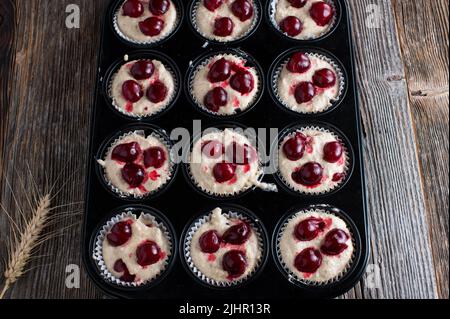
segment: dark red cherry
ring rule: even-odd
[[[122,93],[124,98],[128,101],[134,103],[140,100],[142,97],[144,93],[141,85],[135,81],[131,80],[130,80],[123,82],[122,89]]]
[[[203,2],[205,7],[210,11],[214,12],[214,11],[222,5],[223,1],[224,0],[204,0]]]
[[[170,1],[166,0],[150,0],[149,4],[149,8],[152,14],[157,15],[162,15],[166,13],[169,9],[170,5]]]
[[[153,75],[155,68],[153,62],[150,60],[140,60],[136,62],[135,62],[132,67],[130,71],[132,75],[135,79],[140,80],[148,79]]]
[[[117,145],[113,150],[112,153],[111,158],[116,161],[128,163],[130,162],[134,162],[138,157],[140,155],[142,151],[139,144],[136,142],[132,142],[130,143]]]
[[[226,149],[226,153],[227,159],[231,161],[233,164],[240,165],[246,165],[252,163],[256,161],[258,157],[256,150],[253,147],[246,144],[245,145],[241,145],[233,141]]]
[[[240,19],[243,22],[249,19],[253,16],[253,13],[254,9],[252,3],[246,0],[236,0],[231,4],[231,9],[234,15]]]
[[[296,161],[300,160],[303,156],[305,151],[306,137],[301,133],[297,133],[295,136],[288,140],[287,140],[283,146],[283,152],[286,157],[290,160],[292,161]]]
[[[213,253],[217,252],[220,248],[220,237],[216,230],[211,230],[202,234],[199,240],[200,247],[203,253]]]
[[[323,149],[324,153],[324,155],[323,159],[328,162],[331,163],[335,163],[339,161],[342,157],[343,153],[343,148],[341,143],[336,141],[334,142],[326,143]]]
[[[307,248],[298,254],[295,259],[294,264],[297,270],[303,273],[307,273],[312,274],[316,272],[320,267],[322,263],[322,255],[319,250],[312,248]]]
[[[313,81],[315,85],[321,88],[328,88],[334,86],[336,83],[336,76],[334,72],[329,69],[321,69],[316,71],[313,77]]]
[[[141,16],[144,12],[144,7],[142,3],[140,1],[136,0],[129,0],[124,3],[123,8],[123,15],[131,17],[136,18]]]
[[[311,66],[311,62],[307,54],[300,52],[296,52],[290,59],[287,65],[287,68],[290,72],[295,73],[304,73],[309,70]]]
[[[214,62],[214,63],[211,67],[208,74],[208,80],[213,83],[215,83],[225,81],[231,76],[231,63],[224,58],[222,58]]]
[[[217,183],[224,183],[231,180],[235,177],[235,173],[236,167],[234,164],[226,163],[219,163],[214,166],[213,171],[213,175]]]
[[[207,157],[211,158],[216,159],[223,155],[225,153],[225,149],[223,144],[221,142],[212,140],[214,141],[207,141],[203,142],[202,147],[202,153],[206,155]]]
[[[229,244],[236,245],[241,245],[245,243],[250,237],[252,232],[251,228],[249,224],[245,222],[242,222],[238,224],[233,226],[232,226],[223,234],[222,239],[224,242]]]
[[[294,37],[300,34],[302,30],[303,26],[302,23],[297,17],[293,16],[288,16],[283,20],[281,21],[280,26],[281,30],[288,35],[292,37]]]
[[[222,37],[226,37],[231,35],[233,31],[234,27],[234,23],[233,22],[230,18],[226,17],[221,17],[223,18],[218,18],[215,20],[214,27],[214,34],[217,36]]]
[[[288,0],[288,1],[291,5],[292,6],[296,8],[301,8],[305,6],[308,0]]]
[[[295,96],[296,101],[300,104],[309,102],[315,97],[316,93],[316,88],[313,83],[309,82],[301,82],[296,86],[294,94]]]
[[[213,112],[218,112],[220,108],[221,107],[226,106],[228,102],[228,94],[223,88],[219,87],[215,87],[215,88],[208,92],[205,97],[204,100],[204,104],[207,109]]]
[[[301,167],[299,170],[295,171],[292,175],[293,180],[297,183],[306,186],[310,186],[310,187],[318,185],[321,181],[323,176],[323,168],[320,164],[313,162],[309,162]]]
[[[247,260],[245,255],[243,252],[236,250],[232,250],[224,254],[222,261],[222,266],[224,270],[228,272],[229,276],[235,278],[240,276],[244,274],[247,266]]]
[[[140,165],[139,165],[132,163],[127,163],[122,169],[122,176],[125,181],[131,186],[129,187],[135,188],[139,187],[143,182],[145,178],[145,168]]]
[[[158,169],[162,167],[166,161],[166,154],[164,150],[160,147],[152,147],[144,151],[144,164],[146,168],[153,167],[156,169]]]
[[[136,276],[130,274],[128,269],[126,265],[123,261],[124,260],[120,259],[116,261],[113,267],[114,271],[119,272],[117,273],[122,273],[121,277],[119,279],[125,282],[134,282]]]
[[[311,218],[306,219],[301,222],[296,226],[294,235],[298,240],[303,241],[310,241],[314,240],[318,236],[320,232],[324,230],[326,226],[325,222],[322,219],[318,218],[311,217]]]
[[[348,246],[346,243],[351,237],[344,231],[340,229],[334,229],[329,232],[326,236],[323,245],[321,246],[321,250],[325,255],[335,256],[340,254],[348,248]]]
[[[234,74],[231,78],[230,82],[230,86],[235,90],[241,93],[242,95],[250,93],[254,88],[254,80],[253,75],[249,72],[245,70],[240,70]]]
[[[131,226],[132,222],[131,220],[127,221],[122,221],[115,224],[107,235],[107,239],[109,244],[114,247],[116,247],[124,245],[131,238],[132,234],[132,230]]]
[[[311,6],[310,10],[310,14],[311,18],[315,21],[317,25],[322,26],[329,24],[332,19],[334,14],[333,9],[330,5],[324,2],[316,2]]]
[[[139,27],[142,33],[148,36],[155,36],[159,35],[162,31],[164,27],[165,24],[163,20],[157,17],[152,17],[148,18],[143,21],[139,22]]]
[[[155,264],[156,263],[161,259],[161,250],[160,248],[155,242],[151,241],[147,241],[141,244],[140,244],[136,250],[137,263],[141,266],[144,267]]]
[[[159,103],[165,100],[168,94],[168,90],[165,84],[162,82],[158,80],[159,81],[156,81],[150,85],[147,91],[147,98],[153,103]]]

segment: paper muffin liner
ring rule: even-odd
[[[323,208],[310,208],[308,209],[299,211],[287,218],[276,234],[276,244],[274,253],[282,269],[285,273],[291,283],[298,284],[302,284],[307,286],[322,287],[335,283],[343,279],[350,271],[355,264],[358,246],[355,239],[355,231],[351,225],[337,213],[331,209],[328,210]],[[298,217],[303,214],[307,214],[309,213],[330,214],[344,221],[349,231],[353,246],[353,253],[344,270],[333,278],[323,282],[310,280],[301,278],[296,275],[284,261],[282,257],[280,245],[281,238],[285,231],[289,223]]]
[[[113,184],[109,180],[106,173],[106,169],[99,163],[96,164],[101,166],[103,180],[110,189],[117,195],[121,198],[131,198],[137,200],[141,200],[149,197],[163,190],[169,183],[174,176],[175,170],[175,164],[174,160],[175,156],[173,149],[170,142],[167,138],[160,134],[156,131],[153,131],[150,135],[146,135],[144,131],[138,129],[124,134],[116,138],[110,145],[107,149],[102,156],[101,160],[105,160],[106,156],[111,152],[115,146],[119,145],[122,140],[127,137],[131,135],[136,134],[146,137],[151,136],[158,139],[162,143],[166,149],[169,156],[168,161],[169,159],[168,177],[165,183],[158,188],[147,193],[143,194],[133,194],[122,191]]]
[[[305,126],[303,127],[295,127],[285,134],[282,134],[280,140],[278,141],[277,154],[277,166],[278,168],[276,174],[279,180],[287,187],[291,190],[297,193],[308,196],[319,196],[327,194],[336,190],[343,186],[346,182],[350,176],[351,170],[351,164],[353,160],[351,153],[349,150],[346,140],[342,138],[336,133],[331,130],[318,126]],[[303,132],[307,130],[312,130],[317,131],[323,133],[328,133],[332,134],[335,139],[340,142],[343,147],[344,152],[346,160],[344,167],[344,172],[345,176],[340,182],[336,184],[332,188],[331,186],[324,190],[320,192],[308,192],[292,187],[286,179],[282,174],[280,169],[279,156],[283,143],[288,136],[292,136],[298,132]]]
[[[287,37],[293,40],[299,41],[303,41],[314,40],[319,39],[332,32],[337,23],[338,19],[338,13],[336,4],[334,0],[321,0],[327,3],[333,8],[334,14],[332,21],[329,23],[328,28],[321,33],[317,36],[313,36],[308,38],[298,38],[292,37],[283,32],[277,22],[275,18],[276,11],[277,5],[279,0],[270,0],[268,11],[269,17],[270,22],[275,29]]]
[[[210,55],[195,65],[190,67],[194,69],[189,76],[188,83],[189,98],[190,97],[196,106],[206,113],[216,117],[223,117],[221,118],[231,117],[247,112],[253,108],[256,104],[262,94],[263,88],[263,74],[261,74],[260,69],[252,64],[252,58],[243,52],[231,51],[230,52],[224,51],[220,51]],[[198,73],[201,70],[205,68],[219,55],[230,55],[236,58],[243,60],[247,63],[250,63],[252,68],[255,70],[258,77],[258,85],[254,89],[256,93],[253,99],[246,108],[238,112],[235,112],[231,114],[223,114],[218,112],[214,112],[205,107],[203,101],[199,101],[193,93],[194,81]]]
[[[202,32],[198,26],[197,21],[197,12],[202,0],[194,0],[190,14],[190,21],[192,26],[197,33],[207,41],[212,42],[224,44],[231,43],[238,41],[242,41],[251,35],[255,30],[260,20],[261,16],[261,7],[257,0],[252,0],[254,9],[254,14],[252,23],[247,31],[243,33],[238,37],[234,39],[230,40],[223,40],[211,38],[207,35]]]
[[[162,275],[168,269],[170,257],[174,254],[174,248],[172,235],[167,227],[164,223],[159,221],[156,217],[149,213],[142,212],[138,217],[134,212],[124,210],[123,212],[113,217],[101,227],[98,233],[94,244],[94,248],[92,257],[94,260],[101,276],[104,280],[113,284],[124,287],[132,287],[137,288],[146,285],[150,283]],[[113,275],[108,269],[103,258],[103,243],[107,235],[115,224],[126,219],[132,218],[137,220],[141,216],[143,216],[145,220],[150,222],[161,230],[169,242],[170,250],[167,254],[165,262],[160,272],[154,277],[141,282],[128,282],[121,280]]]
[[[183,241],[183,257],[189,269],[196,278],[211,286],[221,288],[229,288],[241,285],[242,284],[252,278],[260,269],[262,267],[266,250],[263,233],[255,221],[257,221],[232,209],[228,212],[222,212],[222,215],[229,219],[238,219],[247,222],[252,228],[252,230],[257,238],[260,252],[260,256],[253,270],[251,271],[245,276],[236,280],[230,281],[219,281],[208,277],[199,270],[194,263],[191,256],[191,245],[194,234],[198,231],[201,226],[210,221],[212,214],[212,212],[199,218],[194,222],[192,224]]]
[[[331,58],[327,56],[322,54],[309,52],[304,52],[310,57],[317,58],[326,62],[330,64],[333,68],[336,74],[339,81],[339,86],[338,93],[337,97],[331,100],[331,104],[323,110],[310,112],[305,110],[293,110],[283,99],[279,94],[279,80],[282,72],[285,67],[288,63],[291,56],[286,57],[283,61],[276,66],[272,75],[271,83],[271,87],[275,97],[280,104],[285,108],[293,112],[300,114],[315,114],[315,115],[324,113],[328,111],[338,104],[342,100],[344,96],[346,85],[346,79],[345,74],[338,62]],[[303,51],[300,48],[299,51]]]
[[[191,171],[191,163],[192,151],[194,146],[202,137],[201,135],[199,139],[193,139],[196,140],[192,143],[190,152],[187,160],[185,165],[187,174],[194,187],[195,187],[206,195],[221,199],[237,197],[253,189],[258,188],[268,192],[278,192],[276,185],[262,182],[265,175],[262,163],[261,162],[261,150],[257,148],[258,160],[258,170],[254,181],[247,186],[232,193],[223,194],[214,192],[201,186],[197,181],[193,175]],[[254,145],[251,142],[250,144],[256,149]],[[222,132],[225,130],[218,130]]]
[[[152,118],[163,112],[169,108],[175,103],[175,99],[180,89],[180,80],[176,73],[170,66],[156,58],[151,60],[155,60],[161,62],[169,73],[170,73],[174,82],[174,89],[172,93],[169,97],[166,97],[167,103],[166,105],[156,112],[145,114],[136,114],[133,112],[128,112],[122,107],[117,104],[116,100],[113,95],[112,90],[113,81],[118,74],[121,68],[126,64],[133,61],[126,61],[118,67],[114,74],[110,77],[108,85],[107,92],[109,99],[111,103],[117,111],[126,116],[132,118],[139,120],[143,119]],[[138,59],[135,61],[141,60],[146,58]],[[146,98],[145,93],[142,98]]]
[[[159,38],[156,40],[140,41],[130,38],[123,33],[120,29],[118,23],[118,15],[120,14],[122,7],[126,0],[123,0],[120,4],[115,12],[114,11],[112,24],[115,32],[124,40],[135,45],[144,46],[148,46],[152,45],[152,46],[164,41],[171,36],[176,32],[181,22],[182,18],[182,10],[180,6],[175,1],[171,0],[171,4],[175,6],[177,15],[175,23],[173,26],[172,30],[163,37]]]

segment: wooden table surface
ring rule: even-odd
[[[448,0],[349,0],[357,61],[357,73],[364,128],[364,143],[372,253],[368,275],[344,298],[449,298],[448,202],[449,198],[449,114],[448,35],[449,21]],[[8,210],[16,210],[13,197],[6,180],[10,181],[19,204],[26,200],[17,177],[30,168],[39,186],[44,186],[47,180],[54,181],[60,176],[56,187],[61,190],[53,205],[83,201],[91,108],[93,99],[101,19],[109,0],[1,0],[0,5],[0,160],[0,200]],[[59,236],[45,243],[36,254],[43,257],[32,260],[32,270],[17,282],[6,296],[13,298],[101,298],[102,294],[91,283],[81,269],[80,289],[66,289],[66,266],[70,264],[81,265],[80,252],[82,205],[77,205],[78,213],[50,227],[52,231],[64,229]],[[65,28],[66,7],[71,4],[79,5],[82,22],[79,29]],[[0,257],[5,257],[8,225],[6,214],[0,214]]]

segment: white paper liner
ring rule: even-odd
[[[354,231],[353,227],[346,222],[341,216],[334,211],[330,209],[330,210],[315,208],[311,208],[309,209],[300,211],[287,218],[282,227],[281,226],[276,236],[276,241],[275,254],[284,272],[288,275],[288,279],[291,283],[298,284],[298,283],[309,286],[321,287],[329,285],[339,281],[349,272],[354,265],[356,258],[356,249],[360,249],[356,244],[355,238]],[[338,274],[333,278],[327,281],[322,282],[314,281],[306,279],[301,278],[296,275],[283,260],[281,252],[280,245],[281,238],[290,222],[295,219],[302,214],[310,214],[308,213],[330,214],[344,221],[348,228],[354,249],[351,257],[347,264],[347,266],[342,272]]]
[[[278,163],[277,177],[282,181],[284,185],[293,191],[303,195],[312,196],[318,196],[326,194],[338,189],[348,180],[351,166],[352,159],[346,142],[336,133],[323,127],[317,126],[302,126],[292,128],[290,132],[286,134],[281,134],[282,138],[278,142],[278,146],[277,150],[278,154],[280,153],[283,143],[286,137],[293,135],[298,132],[303,132],[307,130],[313,130],[325,133],[330,133],[343,146],[343,150],[345,154],[346,161],[344,167],[344,171],[345,177],[338,183],[334,187],[330,187],[320,192],[309,192],[303,191],[299,189],[293,188],[288,182],[282,174],[279,168],[279,160]]]
[[[223,43],[224,44],[237,41],[243,40],[252,34],[259,22],[260,16],[260,6],[257,0],[252,0],[254,9],[254,14],[252,23],[247,31],[243,33],[238,37],[234,39],[230,40],[222,40],[211,38],[207,35],[201,32],[202,31],[198,28],[197,21],[197,11],[202,1],[203,0],[196,0],[193,6],[192,5],[192,10],[190,14],[190,20],[193,27],[198,34],[202,36],[205,40],[213,42]]]
[[[175,156],[173,149],[168,140],[162,135],[155,131],[148,135],[156,138],[165,146],[169,156],[168,158],[169,164],[168,177],[165,183],[158,188],[147,193],[143,194],[134,194],[123,192],[110,182],[106,174],[105,168],[99,163],[96,164],[100,165],[103,173],[103,180],[110,189],[121,198],[132,198],[138,200],[150,197],[158,192],[163,190],[169,183],[174,176],[175,166],[174,160]],[[103,161],[106,154],[110,153],[114,147],[118,145],[122,140],[128,136],[135,134],[140,135],[146,137],[144,130],[135,130],[124,134],[114,140],[107,149],[103,155],[102,153],[103,158],[101,160]]]
[[[292,37],[282,31],[279,26],[275,19],[276,8],[278,3],[278,0],[268,0],[271,1],[269,7],[269,19],[273,27],[278,31],[288,37],[294,40],[299,41],[305,41],[318,39],[326,35],[331,32],[336,24],[338,19],[337,12],[337,8],[335,3],[334,0],[321,0],[329,4],[333,9],[335,13],[332,20],[329,24],[327,29],[326,29],[321,33],[317,36],[313,36],[306,38],[298,38]]]
[[[191,226],[190,230],[187,232],[183,241],[183,256],[191,272],[200,280],[211,286],[224,288],[237,286],[252,278],[251,277],[259,270],[262,265],[264,253],[266,249],[263,235],[256,223],[259,220],[254,220],[248,216],[242,214],[231,209],[228,213],[222,212],[222,215],[229,219],[238,219],[242,221],[246,221],[251,227],[258,240],[259,248],[261,253],[260,257],[253,270],[251,271],[245,276],[237,280],[229,281],[218,281],[207,277],[194,265],[191,255],[191,243],[194,235],[202,225],[210,221],[212,213],[204,216],[195,221]]]
[[[317,53],[303,52],[310,57],[314,57],[324,61],[330,64],[333,68],[339,80],[339,89],[337,97],[334,99],[330,100],[331,104],[323,110],[310,112],[306,110],[294,110],[283,100],[278,91],[279,87],[279,80],[282,72],[284,68],[290,60],[291,56],[288,57],[279,64],[273,72],[273,76],[271,80],[271,87],[274,94],[277,99],[282,106],[291,111],[301,114],[318,114],[325,113],[339,103],[343,99],[346,86],[346,78],[344,72],[339,64],[333,59],[325,55]],[[300,53],[303,50],[299,49]]]
[[[156,227],[160,229],[168,240],[170,245],[170,251],[167,253],[166,260],[160,272],[154,277],[140,283],[123,281],[113,275],[108,269],[103,258],[103,243],[107,235],[115,224],[128,218],[139,219],[139,216],[130,211],[125,211],[113,217],[106,223],[103,226],[98,233],[95,243],[92,257],[96,263],[101,276],[106,281],[119,286],[128,287],[138,287],[149,284],[163,274],[168,268],[170,257],[174,254],[173,240],[172,236],[166,225],[162,222],[159,222],[157,218],[149,213],[142,212],[140,216],[143,216],[145,220],[151,222]]]
[[[197,64],[189,67],[195,69],[190,75],[189,82],[189,95],[196,105],[198,107],[205,112],[214,116],[219,116],[225,118],[234,116],[248,111],[254,107],[256,103],[259,99],[261,95],[263,90],[262,85],[263,85],[261,80],[263,75],[261,74],[259,69],[253,65],[250,67],[255,70],[258,77],[258,86],[253,89],[257,91],[253,99],[246,108],[238,112],[235,112],[231,114],[225,114],[217,112],[214,112],[205,107],[203,101],[199,101],[193,93],[194,80],[196,77],[199,71],[208,66],[211,61],[217,56],[222,54],[231,55],[237,58],[245,61],[246,63],[253,64],[252,61],[247,54],[243,52],[240,54],[234,51],[227,52],[225,51],[219,51],[208,57],[204,60]]]
[[[274,184],[262,182],[265,175],[264,172],[261,161],[261,150],[259,149],[257,150],[258,156],[258,162],[259,168],[257,173],[254,179],[252,179],[250,184],[243,188],[232,193],[222,194],[213,192],[201,186],[196,180],[191,171],[191,161],[192,151],[193,147],[198,140],[193,139],[196,141],[191,145],[191,151],[189,155],[188,160],[186,164],[188,174],[191,181],[196,188],[206,194],[218,198],[229,198],[236,197],[240,195],[253,188],[258,188],[264,191],[269,192],[278,192],[278,187]]]
[[[148,41],[140,41],[127,37],[120,29],[118,25],[118,15],[119,15],[125,0],[118,6],[118,8],[114,14],[113,19],[113,27],[115,32],[124,40],[133,44],[144,46],[147,45],[155,45],[165,40],[173,34],[178,28],[178,26],[181,22],[181,15],[182,17],[181,9],[175,1],[171,1],[176,8],[177,17],[171,31],[167,35],[156,40],[151,39]]]
[[[166,98],[166,105],[156,112],[144,114],[137,114],[133,112],[128,112],[122,107],[117,104],[112,92],[112,86],[114,79],[117,75],[123,65],[132,61],[126,61],[124,58],[124,64],[120,64],[114,74],[110,76],[108,84],[107,93],[112,104],[117,111],[126,116],[136,119],[143,119],[150,118],[154,117],[163,112],[169,108],[172,107],[175,102],[175,98],[180,90],[180,80],[176,73],[169,65],[160,61],[156,57],[155,59],[149,58],[148,59],[158,61],[162,63],[166,69],[171,75],[173,80],[174,85],[174,89],[171,95]],[[142,98],[146,98],[145,93]],[[134,59],[138,61],[142,59],[136,59]],[[141,58],[146,59],[145,57]]]

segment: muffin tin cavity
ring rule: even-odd
[[[348,81],[345,69],[340,61],[331,53],[321,49],[296,47],[281,54],[272,65],[268,74],[269,91],[275,103],[280,106],[283,110],[298,116],[314,116],[323,115],[331,112],[340,106],[345,97],[348,87]]]
[[[181,239],[180,253],[184,268],[198,282],[210,288],[225,289],[238,288],[256,279],[263,269],[268,258],[268,238],[266,230],[259,218],[252,212],[245,208],[235,205],[220,205],[204,212],[197,217],[186,226]],[[239,251],[243,266],[239,275],[233,277],[226,268],[227,259],[233,260]],[[212,247],[204,247],[207,243],[206,237],[217,236],[218,246],[206,253],[201,251]],[[238,235],[247,237],[242,239]],[[244,226],[246,231],[241,230]]]
[[[171,109],[177,101],[180,95],[182,79],[178,66],[171,58],[164,54],[156,51],[148,50],[135,51],[125,55],[111,65],[106,74],[103,84],[103,93],[108,104],[112,106],[119,114],[128,118],[139,120],[152,120],[157,117],[162,115]]]
[[[289,40],[300,42],[309,42],[322,40],[332,34],[338,26],[341,19],[341,5],[340,1],[330,0],[267,0],[267,9],[266,11],[268,22],[273,30]]]
[[[263,94],[265,87],[265,79],[263,70],[257,61],[250,54],[238,49],[227,49],[217,51],[213,50],[196,59],[189,68],[186,77],[186,91],[188,98],[196,109],[206,114],[211,117],[223,119],[239,117],[251,111],[259,102]]]
[[[97,160],[97,170],[98,176],[104,186],[116,196],[120,198],[134,200],[141,200],[147,198],[152,198],[167,189],[174,179],[177,172],[178,166],[175,162],[175,155],[172,149],[173,145],[169,138],[162,129],[152,125],[143,125],[136,125],[128,126],[105,141],[98,151]]]
[[[175,35],[181,26],[184,15],[184,8],[181,0],[118,0],[111,8],[109,15],[108,15],[113,32],[121,42],[127,45],[139,48],[146,48],[155,47],[170,39],[174,35]]]
[[[189,7],[188,20],[193,32],[203,40],[218,45],[233,45],[241,42],[249,38],[257,29],[262,19],[262,9],[260,0],[228,0],[224,1],[216,0],[191,0]]]

